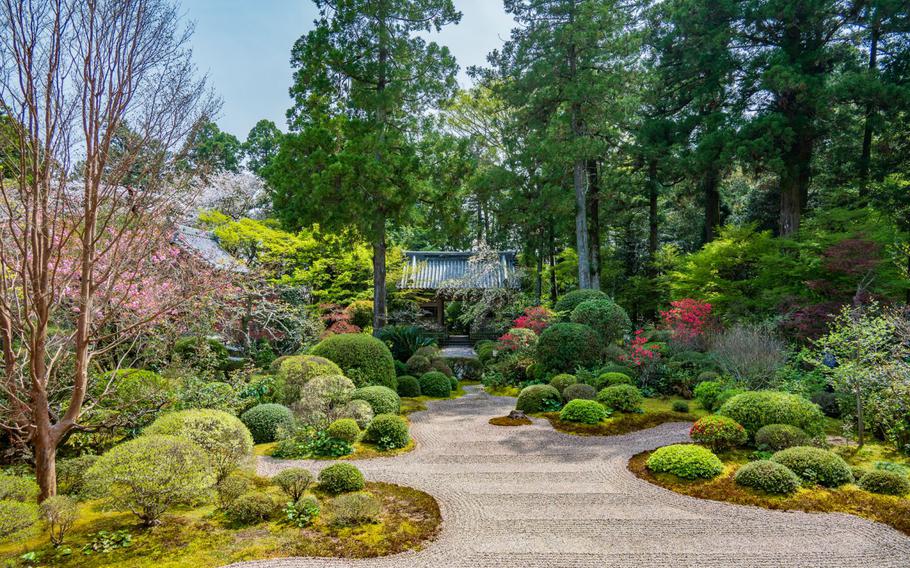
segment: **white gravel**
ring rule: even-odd
[[[487,424],[489,418],[506,414],[514,406],[514,399],[493,397],[475,389],[460,399],[430,403],[430,410],[412,415],[412,433],[419,444],[413,452],[396,457],[357,462],[368,479],[410,485],[437,497],[445,520],[439,538],[421,551],[368,560],[293,558],[246,562],[232,565],[247,568],[334,567],[374,568],[541,567],[599,567],[712,568],[718,567],[910,568],[910,538],[889,527],[848,515],[780,512],[689,498],[636,479],[625,467],[630,456],[642,451],[688,439],[688,424],[676,423],[617,437],[576,437],[555,432],[544,420],[526,427],[497,427]],[[305,465],[316,472],[330,462],[260,459],[260,473],[271,475],[285,467]]]

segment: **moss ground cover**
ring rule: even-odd
[[[674,402],[682,399],[678,397],[668,397],[666,398],[646,398],[642,404],[642,413],[615,413],[610,417],[596,424],[587,424],[560,420],[560,412],[543,413],[539,415],[546,418],[555,429],[564,433],[587,436],[609,436],[620,435],[657,426],[669,422],[691,422],[707,414],[696,401],[689,401],[689,413],[674,412],[672,408]]]

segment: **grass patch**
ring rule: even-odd
[[[521,426],[534,424],[531,420],[527,418],[512,418],[508,416],[504,416],[502,417],[498,417],[492,418],[488,421],[490,425],[499,426]]]
[[[762,507],[775,510],[795,510],[809,512],[837,512],[851,514],[889,525],[910,536],[910,499],[869,493],[861,490],[852,484],[836,489],[817,487],[802,488],[790,496],[770,495],[737,485],[732,477],[741,464],[747,461],[748,451],[718,454],[727,467],[721,475],[711,480],[685,480],[666,473],[656,474],[647,469],[646,462],[651,452],[645,452],[635,455],[628,464],[628,469],[641,479],[679,493],[699,498]]]
[[[361,558],[381,556],[420,549],[440,531],[441,518],[438,503],[429,495],[415,489],[391,484],[370,482],[365,487],[380,500],[383,509],[378,523],[342,528],[331,523],[331,507],[327,498],[323,500],[322,512],[313,525],[303,529],[276,521],[240,528],[232,528],[219,513],[208,507],[178,511],[164,517],[160,525],[150,528],[141,527],[130,514],[101,512],[96,503],[86,503],[81,506],[82,517],[63,545],[71,552],[66,555],[53,548],[44,534],[19,541],[0,544],[0,556],[5,567],[35,566],[18,558],[26,552],[36,552],[39,565],[72,568],[87,568],[125,566],[136,568],[216,567],[239,561],[294,556]],[[132,536],[132,545],[105,553],[83,554],[80,548],[90,540],[89,534],[102,530],[112,531],[126,528]]]
[[[518,387],[510,386],[501,386],[499,387],[484,387],[485,391],[492,396],[517,397],[521,391]]]

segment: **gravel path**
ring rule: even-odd
[[[460,399],[431,403],[429,411],[412,415],[412,430],[419,447],[399,457],[358,462],[368,479],[410,485],[433,494],[440,503],[445,524],[439,538],[423,551],[360,561],[340,559],[292,558],[235,564],[247,568],[334,567],[372,568],[469,567],[526,567],[533,568],[631,566],[712,568],[719,567],[907,568],[910,564],[910,539],[891,528],[847,515],[780,512],[696,499],[676,494],[637,479],[625,467],[630,456],[658,446],[687,440],[688,424],[669,424],[619,437],[586,438],[560,434],[543,421],[524,427],[497,427],[486,424],[489,418],[506,414],[514,406],[514,399],[496,397],[474,390]],[[266,475],[302,463],[262,458],[260,471]],[[315,472],[328,462],[305,462]]]

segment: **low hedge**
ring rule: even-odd
[[[447,376],[437,371],[430,371],[422,375],[419,380],[419,384],[422,395],[431,397],[446,398],[451,395],[451,382]]]
[[[658,473],[670,473],[685,479],[710,479],[722,473],[724,468],[723,464],[715,454],[706,448],[692,444],[677,444],[662,447],[654,451],[648,458],[646,465],[652,471]]]
[[[644,399],[639,389],[635,386],[623,384],[603,388],[597,395],[597,400],[611,410],[621,412],[635,412],[639,410]]]
[[[736,395],[724,403],[717,413],[729,417],[740,423],[752,438],[762,426],[772,424],[786,424],[799,427],[811,437],[822,435],[824,431],[824,416],[818,406],[800,396],[776,391],[754,391]]]
[[[397,414],[400,410],[400,397],[396,392],[386,387],[378,385],[357,388],[351,395],[351,400],[363,400],[369,403],[375,415],[382,414]]]
[[[768,460],[757,460],[744,465],[737,470],[734,480],[738,485],[777,495],[786,495],[794,493],[800,486],[800,479],[794,472],[784,465]]]
[[[516,402],[516,409],[528,413],[533,413],[559,410],[562,405],[562,398],[558,390],[552,386],[548,385],[531,385],[521,390]]]
[[[854,481],[850,467],[842,458],[830,451],[819,448],[807,446],[798,446],[778,451],[770,459],[787,467],[803,480],[808,483],[829,487],[837,487]]]
[[[267,443],[275,441],[278,432],[282,427],[288,428],[294,424],[293,414],[289,408],[279,404],[267,403],[252,407],[241,415],[240,419],[249,430],[255,443]]]
[[[577,422],[588,424],[596,424],[605,419],[608,415],[607,410],[598,402],[593,400],[575,399],[569,401],[560,412],[560,421]]]

